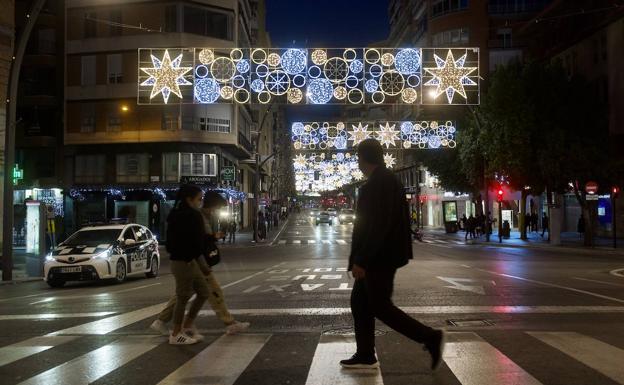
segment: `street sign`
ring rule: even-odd
[[[23,179],[24,173],[23,174],[23,169],[20,169],[18,164],[15,164],[14,168],[13,169],[13,183],[14,185],[18,185],[19,181]]]
[[[588,181],[585,186],[586,193],[591,194],[593,194],[597,193],[598,189],[598,185],[596,182],[592,181]]]
[[[221,179],[224,181],[235,181],[235,167],[233,166],[223,166],[221,169]]]
[[[586,195],[586,200],[589,201],[597,201],[599,198],[599,196],[594,194],[590,194]]]

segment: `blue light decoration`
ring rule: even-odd
[[[220,48],[139,49],[138,104],[187,103],[209,104],[218,103],[344,104],[479,104],[479,79],[478,66],[479,52],[477,48],[285,48]],[[186,90],[185,85],[192,85],[191,89]],[[174,94],[179,97],[169,99]]]
[[[220,87],[217,81],[211,78],[203,78],[201,79],[196,79],[195,83],[194,92],[195,99],[202,104],[210,104],[214,103],[219,99],[220,93]]]
[[[455,138],[456,132],[455,122],[450,121],[387,121],[381,122],[368,121],[361,122],[293,122],[291,126],[292,142],[295,150],[352,150],[357,142],[366,138],[373,138],[390,144],[385,147],[393,147],[393,149],[423,149],[456,148],[456,142]]]
[[[307,96],[310,101],[314,104],[326,104],[332,99],[333,95],[333,87],[331,83],[328,79],[322,78],[318,78],[310,81],[308,85],[308,89]]]
[[[289,49],[281,55],[281,65],[285,72],[291,75],[295,75],[305,71],[307,63],[307,58],[306,51],[299,49]]]

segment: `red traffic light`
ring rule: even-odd
[[[618,196],[620,191],[619,187],[615,186],[613,186],[611,191],[613,196]]]
[[[498,189],[497,194],[497,199],[499,202],[503,200],[504,191],[502,189]]]

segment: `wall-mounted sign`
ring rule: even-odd
[[[210,184],[215,182],[214,177],[206,176],[184,176],[180,177],[180,183],[189,184]]]
[[[18,164],[15,164],[14,169],[13,167],[12,175],[13,183],[14,185],[18,185],[19,181],[23,179],[24,176],[23,169],[20,169]]]
[[[223,166],[221,169],[221,179],[224,181],[234,181],[235,179],[235,167],[233,166]]]

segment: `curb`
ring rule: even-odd
[[[0,286],[10,285],[14,285],[24,283],[32,282],[43,281],[43,277],[28,277],[30,278],[16,279],[9,281],[0,281]]]

